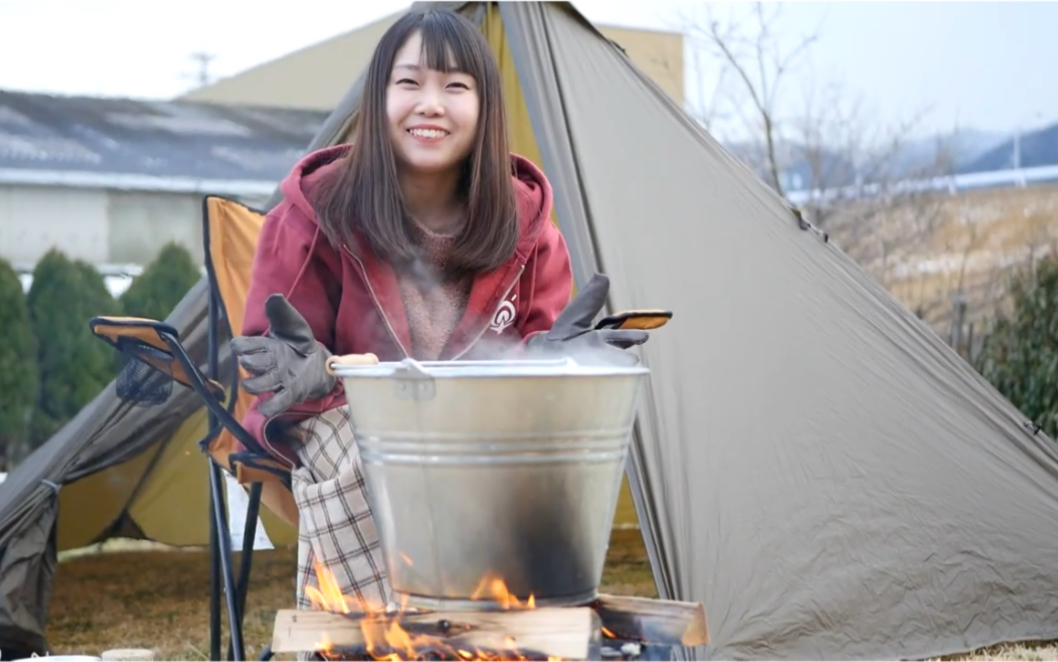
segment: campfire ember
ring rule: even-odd
[[[529,660],[639,659],[643,648],[702,645],[709,639],[701,604],[603,595],[589,605],[570,607],[536,607],[533,596],[520,598],[511,594],[502,578],[490,574],[483,577],[473,598],[482,602],[481,610],[451,611],[425,611],[401,607],[387,611],[384,605],[367,605],[342,594],[332,574],[326,568],[316,565],[319,588],[306,591],[314,607],[309,610],[281,610],[277,613],[272,652],[312,652],[322,660]]]

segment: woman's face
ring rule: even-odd
[[[397,53],[387,89],[387,111],[390,137],[399,166],[423,174],[441,174],[457,168],[471,151],[476,133],[480,106],[476,82],[472,76],[454,71],[445,73],[425,68],[420,32],[415,32]]]

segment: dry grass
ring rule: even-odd
[[[867,224],[837,219],[833,232],[835,242],[844,247],[894,295],[909,308],[922,310],[926,321],[943,327],[951,310],[951,297],[960,290],[968,299],[970,317],[982,320],[989,317],[1002,298],[1003,279],[1012,267],[1023,266],[1058,247],[1058,185],[1048,184],[1021,189],[1010,187],[940,195],[906,202],[883,212]]]
[[[158,659],[201,660],[209,659],[209,554],[204,550],[175,550],[119,541],[101,554],[92,549],[64,555],[55,578],[48,638],[54,654],[67,653],[99,654],[110,648],[154,648]],[[255,552],[244,629],[247,658],[256,659],[270,639],[276,610],[294,606],[296,553],[294,548]],[[637,530],[615,530],[604,576],[604,590],[609,593],[657,597],[641,536]]]
[[[1029,642],[1017,644],[1006,644],[978,650],[968,654],[956,656],[948,656],[938,659],[946,661],[1021,660],[1039,661],[1058,660],[1058,645],[1053,642]]]
[[[209,659],[209,555],[206,550],[197,549],[185,551],[118,551],[77,556],[60,563],[55,579],[48,638],[54,653],[80,653],[97,655],[109,648],[154,648],[158,659],[202,660]],[[293,602],[296,555],[294,550],[255,551],[251,587],[248,597],[244,630],[248,657],[255,659],[270,639],[273,618],[277,608],[288,606]]]
[[[178,550],[150,544],[116,541],[107,545],[102,554],[93,548],[64,556],[56,576],[48,634],[54,653],[81,653],[97,655],[107,649],[135,647],[155,649],[157,659],[204,660],[209,658],[209,555],[204,549]],[[296,552],[291,548],[256,553],[244,627],[247,658],[256,659],[270,639],[276,610],[293,606]],[[614,530],[602,586],[607,593],[657,597],[642,538],[637,530]],[[1003,645],[939,659],[948,662],[976,660],[1058,660],[1058,642],[1035,642]],[[294,660],[294,655],[283,655],[278,660]]]

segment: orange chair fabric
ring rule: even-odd
[[[229,330],[232,335],[238,334],[242,326],[245,302],[249,287],[256,246],[266,215],[239,202],[219,196],[207,196],[204,201],[204,213],[207,232],[206,245],[207,266],[220,299]],[[231,467],[230,455],[238,449],[236,439],[226,428],[210,444],[208,453],[233,473],[240,484],[262,481],[262,504],[285,522],[297,527],[297,509],[291,492],[274,474],[237,463]],[[242,419],[254,396],[239,388],[233,414],[237,421]],[[239,366],[240,380],[249,377]],[[260,463],[269,463],[264,457]]]

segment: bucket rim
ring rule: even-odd
[[[371,364],[332,364],[332,371],[339,378],[398,379],[430,378],[435,379],[564,377],[619,377],[648,375],[650,370],[640,363],[628,366],[590,364],[580,363],[571,358],[545,360],[523,359],[509,360],[423,361],[407,358],[400,361],[390,361]]]

